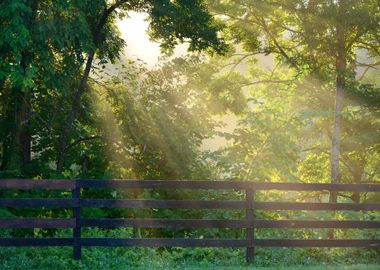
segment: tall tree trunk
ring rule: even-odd
[[[340,1],[339,6],[339,18],[342,18],[342,20],[337,22],[337,40],[336,63],[336,94],[334,110],[334,123],[332,136],[331,157],[331,183],[335,184],[340,182],[339,158],[340,152],[341,133],[342,125],[342,112],[344,104],[344,95],[346,84],[345,74],[347,67],[346,58],[345,37],[344,14],[345,8],[344,1]],[[337,192],[333,191],[334,192],[330,192],[329,203],[337,203]],[[333,230],[330,230],[328,235],[330,239],[334,238]]]
[[[61,171],[63,169],[68,147],[70,143],[72,127],[77,116],[81,102],[81,99],[87,87],[87,83],[88,79],[92,66],[96,50],[101,42],[101,33],[110,15],[118,8],[122,5],[128,2],[128,0],[119,0],[109,7],[110,8],[105,9],[96,26],[93,33],[93,41],[95,48],[89,55],[87,59],[86,66],[78,87],[74,95],[71,105],[71,109],[68,116],[63,128],[61,137],[58,146],[57,162],[56,165],[58,171]]]
[[[25,167],[31,160],[31,139],[30,124],[29,122],[31,114],[31,91],[28,87],[24,87],[17,90],[20,94],[19,104],[17,114],[17,120],[16,124],[17,134],[17,139],[18,153],[20,157],[21,164],[21,168],[24,172]],[[22,59],[20,65],[25,75],[30,62],[31,56],[26,50],[22,55]],[[34,5],[33,10],[37,9]]]
[[[344,99],[345,85],[346,84],[344,76],[345,70],[345,59],[338,59],[337,68],[336,91],[336,96],[334,110],[334,125],[332,137],[331,156],[331,183],[339,183],[340,174],[339,167],[340,141],[341,141],[342,118],[343,102]],[[330,198],[330,202],[337,203],[337,192],[331,192]]]
[[[32,93],[30,87],[26,87],[21,84],[14,87],[10,95],[14,96],[13,100],[6,111],[8,119],[13,122],[11,127],[7,131],[9,138],[5,140],[6,144],[3,151],[3,159],[1,163],[2,170],[13,171],[25,175],[25,167],[31,162],[31,143],[32,139],[30,126],[30,122],[32,103]],[[38,10],[39,0],[31,0],[26,3],[31,10],[30,16],[28,15],[25,19],[28,25],[28,30],[31,34],[35,28]],[[33,50],[26,46],[21,53],[21,58],[19,63],[19,67],[22,71],[22,76],[26,76],[27,70],[31,65],[33,57]],[[15,174],[12,171],[11,174]]]
[[[66,155],[67,146],[69,145],[70,134],[71,130],[79,109],[81,101],[81,98],[87,86],[87,82],[91,69],[94,57],[95,52],[92,52],[88,57],[85,69],[81,79],[80,84],[75,93],[71,105],[71,110],[64,126],[63,130],[62,135],[58,149],[57,164],[57,171],[61,171],[63,168]]]
[[[16,88],[15,93],[14,102],[12,102],[13,108],[6,112],[10,114],[14,116],[9,115],[9,118],[13,118],[12,123],[13,121],[13,127],[9,129],[8,139],[5,140],[3,161],[2,162],[2,167],[11,177],[17,176],[24,171],[25,167],[31,160],[31,137],[29,129],[30,108],[31,104],[30,93],[29,91],[22,91]]]
[[[21,102],[21,105],[19,119],[19,137],[20,153],[21,157],[22,167],[25,167],[31,160],[31,138],[30,127],[29,123],[31,112],[31,94],[29,90],[26,90],[23,94],[23,98]]]
[[[20,152],[22,164],[23,169],[31,160],[31,143],[32,139],[30,125],[30,121],[32,105],[32,95],[30,87],[22,89],[23,94],[22,96],[19,121],[20,121],[19,132]],[[38,12],[39,0],[29,1],[32,11],[32,15],[30,19],[30,24],[34,26],[37,24],[37,16]],[[23,54],[21,66],[26,75],[27,69],[32,61],[33,57],[27,49]]]

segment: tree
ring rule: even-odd
[[[56,1],[49,3],[41,1],[8,0],[1,2],[0,21],[1,25],[0,34],[2,39],[0,43],[0,80],[2,105],[0,115],[3,151],[1,169],[13,169],[20,172],[30,163],[32,141],[41,139],[36,134],[35,123],[42,119],[36,112],[41,109],[39,100],[49,97],[58,97],[61,101],[61,130],[53,140],[48,148],[55,147],[57,169],[62,171],[67,151],[72,143],[75,122],[81,112],[84,102],[83,98],[94,62],[104,64],[109,61],[114,62],[119,56],[124,46],[124,41],[119,37],[115,22],[119,18],[126,16],[129,11],[148,12],[151,21],[150,32],[153,39],[161,41],[163,50],[169,53],[179,42],[188,42],[190,51],[224,52],[226,48],[223,40],[219,38],[217,33],[221,27],[208,13],[204,1],[135,0],[129,1],[125,0],[111,1],[100,0],[94,1]],[[68,99],[71,108],[65,107]]]
[[[82,22],[82,12],[72,12],[80,8],[77,2],[55,1],[54,5],[37,1],[29,1],[17,0],[15,1],[1,1],[0,6],[0,76],[1,96],[3,103],[1,118],[1,130],[3,149],[3,159],[1,168],[19,171],[24,169],[31,159],[31,142],[33,134],[33,127],[31,123],[33,116],[33,103],[45,89],[67,92],[70,80],[79,72],[83,62],[82,53],[88,47],[85,41],[89,31]],[[66,33],[60,36],[56,33]],[[72,17],[66,16],[72,13]]]
[[[88,52],[85,68],[72,100],[72,107],[62,131],[62,133],[59,144],[57,160],[57,169],[60,170],[64,167],[64,161],[67,147],[70,141],[70,133],[75,119],[81,103],[81,98],[87,86],[87,83],[96,53],[98,54],[102,63],[115,60],[119,55],[123,47],[121,42],[116,42],[116,46],[111,46],[112,50],[108,50],[109,54],[105,54],[103,50],[105,45],[111,43],[115,36],[114,24],[117,14],[117,9],[123,12],[133,11],[146,12],[149,14],[150,22],[150,34],[152,39],[163,42],[161,46],[163,50],[170,53],[178,43],[186,42],[190,42],[189,51],[196,51],[207,50],[222,53],[225,51],[226,47],[222,40],[218,38],[217,33],[221,26],[209,15],[203,0],[189,1],[152,0],[150,1],[144,0],[136,1],[119,0],[109,4],[104,1],[90,27],[92,29],[91,34],[92,49]]]
[[[379,57],[380,33],[379,29],[380,13],[376,1],[328,1],[323,0],[313,1],[294,0],[270,1],[211,1],[213,13],[218,16],[228,21],[230,30],[227,34],[233,41],[241,45],[252,56],[256,54],[272,54],[276,56],[277,61],[285,63],[297,72],[297,77],[302,76],[317,79],[320,85],[331,87],[335,87],[334,123],[331,138],[331,183],[338,183],[340,178],[339,169],[339,163],[342,123],[342,113],[344,109],[344,94],[347,90],[347,81],[355,78],[358,53],[365,53],[370,57]],[[332,192],[330,198],[332,203],[337,201],[336,193]]]
[[[135,64],[125,65],[118,75],[104,85],[94,85],[93,91],[98,92],[96,104],[100,104],[95,109],[103,115],[103,119],[99,124],[99,130],[107,149],[106,154],[111,153],[109,159],[116,171],[120,171],[123,178],[148,179],[192,179],[199,175],[202,179],[203,163],[199,158],[200,154],[199,148],[203,139],[208,137],[212,132],[214,125],[203,98],[205,94],[203,90],[186,87],[187,68],[190,64],[186,61],[177,59],[172,62],[164,63],[160,69],[149,71]],[[179,76],[184,80],[178,81]]]

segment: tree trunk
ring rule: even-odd
[[[8,110],[6,114],[9,114],[9,119],[13,118],[13,127],[8,130],[9,134],[8,139],[5,140],[3,158],[1,166],[6,172],[10,173],[9,177],[14,177],[19,176],[21,172],[23,174],[25,167],[31,160],[31,137],[29,127],[29,121],[31,109],[31,99],[30,92],[26,90],[22,91],[16,88],[13,105],[13,109]]]
[[[59,171],[63,170],[67,147],[69,144],[70,134],[71,130],[79,109],[81,101],[81,98],[87,86],[87,82],[91,69],[94,57],[95,51],[89,55],[87,60],[85,69],[81,79],[80,84],[73,98],[70,112],[64,127],[62,135],[58,149],[57,164],[57,170]]]
[[[100,35],[103,28],[107,22],[110,15],[118,8],[129,1],[127,0],[119,0],[109,7],[110,8],[105,9],[96,26],[93,33],[93,41],[95,48],[89,55],[87,59],[86,66],[79,85],[75,93],[72,101],[71,108],[69,115],[64,126],[60,140],[58,146],[57,161],[56,166],[58,171],[61,171],[63,169],[66,156],[67,149],[70,142],[70,133],[80,107],[81,101],[82,96],[85,91],[87,87],[87,83],[96,51],[101,41]]]
[[[26,87],[21,84],[17,86],[13,86],[12,93],[9,94],[14,96],[13,103],[13,108],[9,108],[6,113],[9,113],[8,119],[12,119],[12,126],[8,131],[10,138],[4,141],[9,145],[4,145],[4,156],[0,166],[6,170],[17,172],[17,174],[22,173],[23,176],[27,176],[25,168],[31,161],[31,144],[32,138],[30,126],[30,122],[32,103],[32,95],[30,87]],[[26,48],[21,53],[21,58],[19,64],[19,66],[22,71],[22,76],[25,76],[34,56],[32,51],[30,48]],[[26,19],[29,26],[28,30],[32,33],[36,23],[36,18],[38,10],[39,0],[32,0],[27,3],[32,12]]]
[[[339,8],[339,18],[343,19],[337,23],[337,41],[336,64],[336,94],[334,110],[334,124],[332,136],[331,157],[331,183],[335,184],[340,182],[339,160],[340,150],[341,133],[342,125],[342,112],[344,104],[344,95],[346,83],[345,75],[347,66],[346,61],[345,34],[344,17],[344,13],[345,7],[343,3],[345,1],[340,1]],[[337,203],[337,192],[333,191],[334,192],[330,192],[329,203]],[[334,238],[333,230],[330,230],[328,235],[330,239]]]
[[[23,94],[23,98],[21,102],[21,106],[20,110],[19,121],[18,126],[19,124],[19,130],[18,134],[19,138],[20,152],[21,157],[22,167],[25,167],[31,160],[31,135],[29,125],[30,116],[31,112],[31,95],[30,91],[26,90]]]
[[[337,77],[336,84],[336,97],[334,109],[334,125],[332,137],[331,156],[331,183],[339,183],[340,174],[339,169],[339,162],[340,146],[342,123],[342,113],[344,96],[345,84],[344,72],[345,60],[341,59],[337,61],[344,64],[338,64],[337,67],[339,66]],[[336,192],[331,192],[330,198],[330,202],[337,203],[337,196]]]

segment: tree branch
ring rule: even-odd
[[[85,141],[93,140],[98,139],[102,139],[105,137],[101,136],[89,136],[91,137],[87,137],[81,138],[68,145],[65,149],[65,151],[67,151],[71,148]]]
[[[106,23],[108,18],[111,14],[113,12],[122,5],[128,2],[130,0],[120,0],[116,2],[108,8],[104,10],[104,11],[101,18],[100,18],[98,23],[95,29],[93,34],[94,38],[94,42],[97,47],[98,45],[99,40],[100,36],[100,33],[102,29]]]
[[[282,83],[290,83],[294,81],[294,79],[286,80],[275,80],[267,79],[269,80],[264,80],[256,81],[248,83],[243,84],[242,86],[248,86],[260,84],[271,83],[279,84]]]
[[[264,31],[269,37],[273,42],[276,47],[279,51],[279,52],[286,60],[289,64],[299,72],[300,70],[298,66],[290,56],[286,53],[282,47],[278,42],[276,38],[271,32],[266,24],[264,19],[261,19],[261,26],[263,27]]]

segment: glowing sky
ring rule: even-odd
[[[126,49],[124,54],[129,58],[136,59],[140,59],[147,63],[150,67],[154,66],[158,62],[160,55],[160,50],[159,43],[154,42],[150,41],[149,37],[146,32],[150,23],[146,20],[147,14],[143,13],[129,12],[129,18],[125,18],[125,19],[118,22],[118,27],[122,34],[122,38],[126,41],[127,45]],[[186,43],[178,46],[175,50],[175,56],[180,56],[186,53],[187,47]]]

